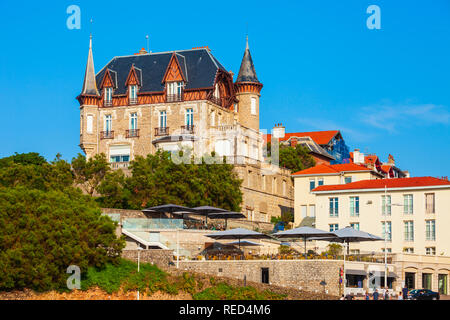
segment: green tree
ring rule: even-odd
[[[209,205],[219,207],[230,210],[239,211],[242,200],[242,194],[240,189],[241,181],[233,169],[233,165],[223,164],[207,164],[203,161],[199,164],[191,163],[178,163],[172,161],[170,152],[159,151],[155,154],[144,157],[138,156],[130,164],[131,175],[127,178],[120,174],[114,175],[107,175],[105,179],[100,185],[98,190],[101,195],[101,205],[111,204],[124,208],[138,209],[169,203],[194,207],[194,206]],[[188,159],[190,154],[184,154]]]
[[[107,161],[105,154],[97,154],[87,160],[84,155],[80,154],[75,158],[72,159],[72,169],[75,176],[75,182],[80,185],[82,189],[90,195],[93,196],[102,181],[105,177],[111,170],[109,163]]]
[[[63,288],[67,277],[66,270],[69,265],[78,265],[84,273],[89,266],[103,267],[107,262],[116,262],[124,245],[124,240],[116,238],[115,232],[116,224],[107,217],[101,215],[99,208],[90,197],[83,195],[79,189],[67,188],[63,191],[55,190],[46,191],[19,186],[7,188],[0,187],[0,207],[2,211],[0,217],[0,289],[5,290],[25,288],[44,290]]]
[[[314,166],[316,165],[314,158],[310,155],[309,150],[305,147],[299,144],[294,147],[284,145],[280,145],[279,150],[279,166],[292,170],[294,172],[300,171]],[[269,158],[271,155],[271,144],[269,141],[266,146]]]

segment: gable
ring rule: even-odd
[[[175,53],[172,56],[167,68],[167,69],[162,82],[165,83],[165,82],[182,81],[186,81],[186,80],[181,70],[181,68],[177,57]]]

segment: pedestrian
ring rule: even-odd
[[[408,289],[406,285],[405,283],[405,285],[402,289],[402,291],[403,299],[406,300],[408,299]]]
[[[378,300],[379,296],[378,290],[376,288],[373,294],[373,300]]]
[[[365,300],[370,300],[370,296],[368,292],[366,290],[365,295]]]
[[[404,298],[401,290],[398,295],[398,300],[404,300]]]
[[[389,300],[389,293],[388,288],[385,288],[384,291],[384,300]]]

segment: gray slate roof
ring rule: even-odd
[[[236,82],[247,82],[260,83],[257,77],[254,65],[252,59],[248,44],[248,37],[247,40],[246,47],[239,71]]]
[[[127,93],[127,88],[125,84],[128,75],[133,64],[136,68],[140,70],[141,85],[140,92],[160,92],[164,90],[164,86],[162,82],[165,73],[173,53],[175,53],[177,57],[184,76],[187,81],[184,89],[195,89],[212,87],[218,70],[227,71],[206,48],[189,50],[175,51],[118,57],[113,58],[96,76],[97,87],[99,88],[107,68],[115,73],[113,81],[117,82],[113,94],[118,95]]]

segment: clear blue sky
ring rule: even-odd
[[[282,122],[288,131],[302,131],[340,129],[350,147],[377,154],[385,161],[389,152],[393,154],[401,168],[408,170],[414,175],[449,176],[450,150],[450,0],[419,1],[381,0],[311,1],[128,1],[0,1],[2,45],[0,51],[1,157],[17,152],[39,152],[51,161],[59,151],[68,161],[79,152],[79,106],[75,99],[81,89],[87,55],[91,16],[93,21],[95,67],[97,72],[114,56],[131,54],[146,46],[145,34],[149,34],[152,52],[183,49],[207,45],[226,68],[237,74],[245,45],[245,34],[248,29],[252,54],[258,76],[264,85],[261,101],[261,128],[270,129],[276,122]],[[81,30],[70,30],[66,28],[67,7],[73,3],[81,8]],[[367,7],[376,3],[381,9],[381,30],[370,30],[366,27]]]

